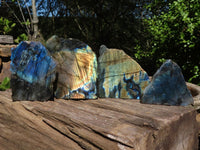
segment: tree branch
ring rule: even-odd
[[[33,31],[33,25],[32,18],[29,7],[27,5],[25,0],[24,1],[24,2],[26,6],[30,19],[31,23],[31,28]]]
[[[87,40],[88,38],[87,34],[83,31],[83,29],[79,23],[76,17],[74,17],[74,20],[82,34]],[[70,7],[70,12],[74,15],[73,11]]]
[[[6,5],[11,11],[14,16],[20,24],[22,28],[23,27],[24,29],[24,25],[23,25],[21,20],[20,22],[20,20],[17,16],[13,10],[8,4],[8,3],[4,1]],[[27,36],[29,34],[28,30],[26,30]]]
[[[21,8],[21,5],[19,4],[19,0],[17,0],[18,5],[22,16],[24,22],[26,22],[23,12]],[[28,33],[30,33],[30,31],[27,25],[25,23],[25,26],[27,30]]]

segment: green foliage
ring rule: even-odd
[[[164,59],[171,59],[178,63],[181,67],[186,80],[191,79],[188,81],[195,81],[194,83],[200,83],[199,69],[196,73],[194,68],[200,65],[200,33],[200,3],[195,0],[176,0],[169,3],[169,1],[165,4],[165,8],[162,4],[163,12],[160,6],[158,11],[151,9],[155,9],[155,3],[159,6],[159,2],[153,3],[147,7],[150,8],[151,12],[155,12],[150,19],[146,19],[145,23],[147,26],[146,31],[148,35],[145,40],[149,42],[149,46],[143,47],[142,48],[141,43],[138,43],[139,46],[135,47],[137,51],[135,55],[139,59],[149,59],[155,62],[156,66],[160,66]]]
[[[13,41],[16,43],[20,43],[22,41],[27,41],[28,40],[28,36],[24,33],[20,35],[17,37],[18,38]]]
[[[8,32],[13,31],[11,30],[15,27],[16,23],[11,23],[13,22],[8,20],[8,19],[1,17],[0,20],[0,34],[5,34],[3,35],[10,33]]]
[[[198,84],[200,87],[200,80],[198,80],[200,77],[200,70],[198,66],[194,66],[194,69],[190,71],[194,74],[193,75],[188,81],[190,82],[194,82]]]
[[[31,24],[31,23],[28,19],[27,21],[21,23],[28,26],[32,25]]]
[[[9,33],[13,30],[16,25],[16,23],[14,23],[11,21],[5,18],[1,17],[0,20],[0,34],[4,34],[4,35]],[[18,36],[17,37],[14,41],[15,43],[19,43],[19,42],[28,40],[28,36],[24,33],[23,33]],[[23,24],[29,25],[30,23],[28,20],[27,22],[23,22]]]
[[[5,90],[10,88],[10,78],[9,77],[5,77],[3,81],[0,85],[0,89],[1,91],[5,91]]]

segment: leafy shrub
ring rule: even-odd
[[[198,66],[200,66],[200,24],[200,4],[195,0],[176,0],[171,3],[166,4],[164,11],[159,8],[159,12],[150,18],[145,20],[145,24],[147,25],[146,31],[149,35],[145,38],[149,45],[144,47],[139,41],[137,47],[135,47],[136,51],[137,51],[135,55],[138,60],[142,61],[142,59],[147,60],[146,64],[153,63],[156,67],[153,68],[158,68],[162,64],[163,60],[167,59],[171,59],[177,63],[182,69],[185,79],[197,84],[200,83],[200,79],[199,70]],[[152,3],[147,7],[153,12],[157,12],[151,9],[156,5]]]
[[[17,37],[18,38],[13,41],[16,43],[20,43],[22,41],[27,41],[28,40],[28,36],[24,33],[20,35]]]
[[[11,23],[13,22],[8,20],[8,19],[1,17],[0,20],[0,34],[5,34],[3,35],[10,33],[8,32],[13,31],[11,30],[15,27],[16,23]]]

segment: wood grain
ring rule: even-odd
[[[17,46],[15,45],[1,45],[0,43],[0,56],[3,57],[10,57],[11,55],[11,48],[15,48]]]
[[[9,35],[0,35],[0,43],[8,44],[12,44],[13,42],[13,36]]]
[[[77,150],[81,149],[92,150],[102,149],[109,150],[169,150],[198,150],[198,132],[199,128],[196,121],[196,112],[192,107],[169,106],[154,105],[142,104],[137,100],[109,99],[87,100],[81,100],[77,101],[57,99],[55,101],[41,102],[32,102],[28,101],[12,102],[11,97],[11,91],[0,92],[0,150],[25,150],[29,149],[52,150],[67,150]]]

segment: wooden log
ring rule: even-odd
[[[9,35],[0,35],[0,43],[7,44],[12,44],[13,42],[13,36]]]
[[[194,106],[197,110],[200,109],[200,86],[190,83],[186,82],[187,87],[190,91],[193,97],[194,101]]]
[[[99,149],[112,150],[172,150],[198,150],[198,132],[199,128],[196,121],[196,111],[190,107],[153,105],[143,104],[136,100],[108,99],[88,100],[82,100],[78,101],[57,99],[54,101],[42,102],[34,101],[36,102],[24,101],[12,102],[11,97],[11,91],[0,92],[0,149],[3,150],[51,149],[59,150],[84,149],[88,150],[90,149],[95,150]]]
[[[10,64],[10,61],[6,62],[2,62],[1,67],[0,80],[1,83],[3,81],[5,77],[7,77],[11,78]]]
[[[1,45],[0,43],[0,56],[3,57],[10,57],[11,55],[11,48],[15,48],[17,46],[15,45]]]

